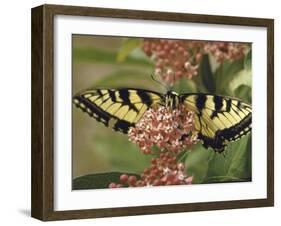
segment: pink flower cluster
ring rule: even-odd
[[[225,61],[223,60],[228,60],[232,61],[237,60],[243,57],[244,57],[245,53],[247,49],[247,44],[228,42],[208,42],[204,47],[204,51],[207,53],[211,53],[216,59],[219,63],[223,63]]]
[[[166,151],[177,153],[187,147],[191,146],[197,142],[197,134],[193,134],[194,126],[194,112],[188,110],[184,107],[180,107],[177,109],[172,109],[162,106],[154,109],[152,108],[148,109],[144,114],[140,121],[136,125],[135,127],[131,127],[128,132],[129,140],[138,145],[144,154],[151,154],[153,147],[157,147],[161,150],[168,150]]]
[[[120,184],[112,183],[108,186],[111,188],[116,188],[128,186],[129,187],[157,186],[168,185],[175,185],[192,184],[193,176],[188,176],[185,172],[185,168],[183,163],[177,163],[176,157],[175,157],[174,153],[165,152],[167,153],[161,153],[159,158],[152,158],[150,167],[145,169],[141,175],[141,177],[138,181],[135,176],[129,176],[126,174],[120,175]]]
[[[132,187],[154,186],[169,185],[173,185],[192,184],[193,177],[187,175],[184,164],[178,161],[176,156],[187,147],[190,147],[197,142],[197,135],[194,131],[194,112],[187,110],[183,105],[176,109],[172,109],[164,106],[158,106],[160,107],[151,108],[146,111],[140,120],[135,126],[130,128],[128,134],[129,140],[138,145],[144,154],[155,154],[159,156],[152,159],[149,167],[144,170],[139,179],[136,176],[124,174],[120,176],[120,183],[110,183],[109,188]],[[157,149],[153,153],[153,148]]]
[[[190,79],[198,74],[198,68],[202,55],[202,42],[198,41],[167,40],[163,39],[145,39],[143,43],[143,51],[150,57],[155,60],[156,64],[155,73],[161,76],[163,81],[167,82],[168,84],[172,84],[179,79],[184,77]]]
[[[243,57],[247,50],[247,44],[240,43],[226,42],[219,42],[183,40],[176,40],[154,39],[144,39],[142,48],[146,55],[152,58],[155,62],[155,74],[161,76],[162,80],[168,84],[172,85],[181,78],[186,78],[191,79],[198,74],[198,70],[203,54],[212,54],[216,58],[219,63],[223,63],[224,60],[237,60]]]

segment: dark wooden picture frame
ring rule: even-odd
[[[203,15],[130,10],[98,8],[52,5],[43,5],[32,9],[32,192],[31,213],[33,217],[45,221],[56,220],[107,217],[133,215],[194,211],[226,209],[274,206],[274,19],[269,19]],[[90,16],[116,18],[139,19],[144,20],[167,21],[188,22],[214,24],[233,25],[263,27],[267,29],[267,198],[263,199],[255,199],[232,201],[222,201],[214,202],[173,204],[165,205],[110,208],[79,210],[59,211],[54,211],[54,155],[53,151],[54,107],[53,101],[54,95],[54,39],[54,15]]]

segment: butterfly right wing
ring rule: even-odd
[[[181,101],[187,108],[195,113],[195,128],[199,133],[198,138],[202,140],[205,147],[209,147],[213,148],[216,152],[223,152],[224,148],[227,144],[229,142],[237,140],[251,131],[252,115],[252,109],[250,105],[239,100],[238,99],[224,96],[203,94],[204,93],[199,93],[195,94],[185,94],[181,95]]]
[[[156,92],[140,89],[119,88],[121,89],[97,89],[89,90],[74,96],[73,100],[75,105],[79,108],[86,112],[92,117],[96,119],[97,121],[102,122],[105,126],[110,127],[117,131],[119,131],[126,134],[130,127],[134,127],[135,125],[141,118],[148,108],[152,107],[163,102],[164,98],[162,94]]]

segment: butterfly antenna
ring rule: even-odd
[[[166,91],[167,90],[169,89],[166,84],[161,82],[154,77],[156,75],[152,74],[151,75],[152,80],[164,87],[165,87]]]

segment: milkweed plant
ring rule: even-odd
[[[239,181],[251,176],[251,172],[244,173],[239,172],[236,166],[229,164],[228,169],[224,168],[226,160],[218,160],[213,155],[220,155],[215,153],[204,159],[196,165],[189,166],[186,160],[187,153],[196,152],[200,143],[195,127],[194,112],[187,109],[183,106],[173,109],[167,106],[155,106],[148,109],[134,127],[129,128],[127,139],[138,148],[138,152],[146,156],[151,156],[148,163],[137,176],[135,173],[120,173],[113,179],[108,179],[102,187],[116,188],[125,187],[137,187],[171,185],[189,185],[193,183],[219,181]],[[183,40],[149,39],[127,39],[124,43],[116,57],[119,64],[127,60],[133,62],[134,51],[142,56],[142,62],[149,61],[152,66],[152,74],[165,86],[177,89],[184,84],[189,84],[188,89],[200,92],[218,93],[240,97],[247,101],[251,101],[251,84],[245,82],[245,73],[251,72],[251,44],[244,43],[222,42]],[[231,156],[229,161],[239,161],[240,166],[249,169],[248,163],[236,156]],[[84,60],[89,60],[89,56],[80,49],[73,53]],[[80,178],[74,180],[74,188],[80,189],[85,180]],[[244,150],[249,146],[250,140],[243,143]],[[221,172],[217,171],[216,166],[222,166]],[[233,149],[242,149],[241,145],[237,145]],[[202,169],[198,169],[202,164]]]

